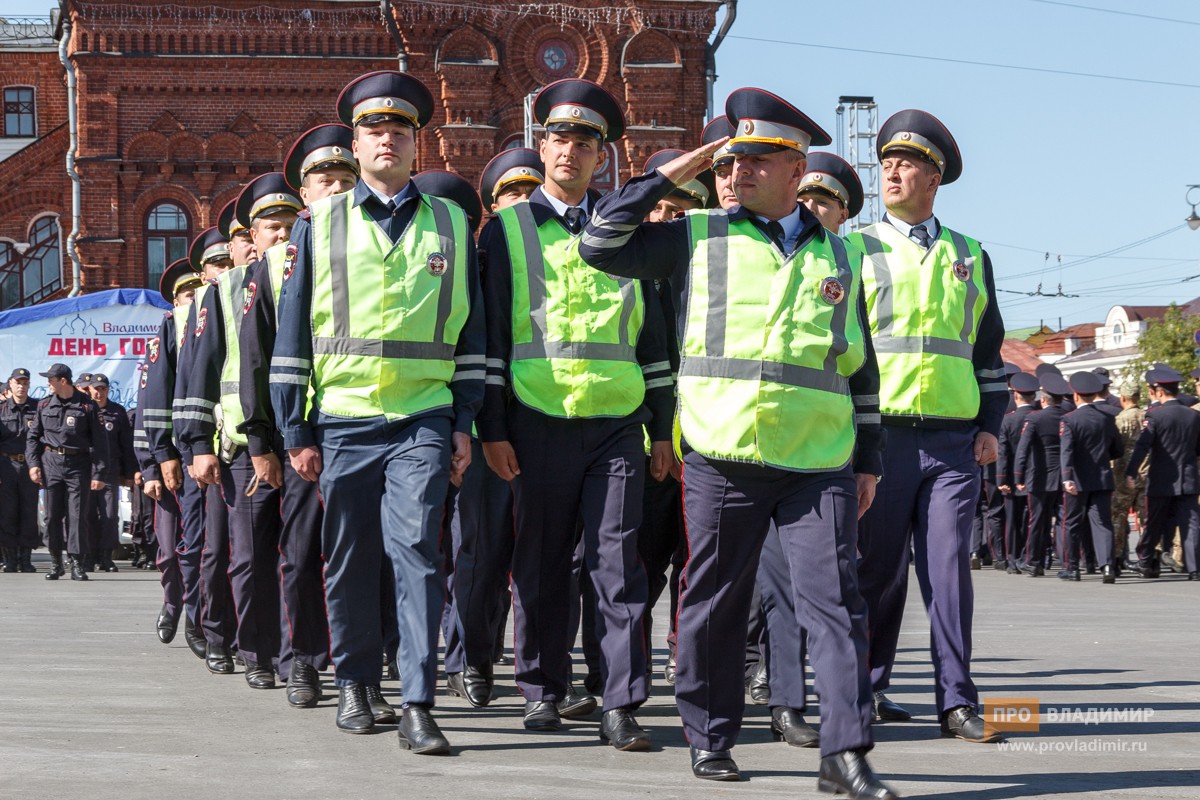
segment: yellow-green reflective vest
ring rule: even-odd
[[[174,309],[173,317],[175,342],[177,355],[182,345],[186,331],[187,316],[191,309],[180,307]]]
[[[468,227],[465,213],[456,205],[429,195],[421,195],[412,221],[395,245],[361,207],[352,208],[350,194],[338,194],[315,202],[310,206],[313,243],[313,380],[316,404],[325,414],[354,418],[381,416],[393,421],[436,408],[451,407],[453,400],[449,385],[454,375],[456,343],[468,317]]]
[[[512,349],[510,364],[514,394],[522,403],[547,415],[564,418],[625,417],[639,408],[644,400],[645,382],[635,349],[646,316],[639,281],[611,277],[587,265],[578,254],[580,236],[573,236],[555,218],[538,227],[529,203],[520,203],[499,212],[512,266]]]
[[[691,246],[690,290],[678,384],[680,430],[690,446],[703,455],[717,459],[764,464],[796,471],[838,470],[850,462],[856,439],[855,411],[847,380],[861,368],[865,357],[864,337],[858,311],[862,254],[836,236],[823,232],[787,259],[750,220],[731,221],[720,209],[688,212]]]
[[[939,237],[927,251],[889,224],[876,223],[850,235],[850,239],[867,254],[862,275],[874,349],[877,355],[881,377],[880,402],[883,415],[964,420],[974,419],[979,411],[980,394],[972,360],[978,329],[989,299],[985,284],[983,253],[980,243],[942,226]]]
[[[245,265],[229,269],[218,277],[216,287],[224,330],[226,351],[220,375],[220,405],[222,416],[220,435],[239,446],[246,446],[248,441],[245,435],[237,431],[237,427],[244,422],[239,390],[240,372],[240,330],[245,307],[242,286],[246,270]]]
[[[265,251],[264,257],[267,263],[274,303],[275,324],[278,328],[278,306],[283,280],[283,276],[286,263],[286,253],[288,242],[284,241],[277,244]]]

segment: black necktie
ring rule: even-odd
[[[569,207],[565,214],[565,223],[567,228],[572,235],[581,233],[584,215],[583,209],[579,207]]]
[[[766,223],[766,230],[768,235],[781,251],[785,251],[784,244],[784,229],[780,222],[776,220],[771,220]]]
[[[396,214],[397,205],[394,199],[387,202],[385,207],[388,215],[383,226],[391,242],[395,244],[400,232],[396,230],[397,226]]]
[[[921,224],[912,227],[910,234],[910,238],[914,240],[917,244],[923,248],[928,249],[932,241],[928,231],[925,225]]]

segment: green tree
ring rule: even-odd
[[[1197,366],[1195,332],[1200,329],[1200,316],[1184,314],[1179,306],[1171,303],[1161,320],[1150,320],[1146,331],[1137,339],[1141,354],[1126,367],[1126,375],[1135,376],[1140,381],[1143,374],[1156,362],[1162,362],[1177,370],[1185,377],[1180,390],[1191,393],[1195,391],[1196,381],[1190,374]]]

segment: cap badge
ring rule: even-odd
[[[823,300],[831,305],[836,305],[844,299],[845,295],[845,289],[839,280],[832,277],[823,279],[820,285],[820,293]]]
[[[434,252],[427,259],[427,270],[432,276],[439,277],[446,272],[448,264],[446,257],[441,253]]]
[[[332,147],[332,154],[339,157],[342,153],[342,148],[337,146]]]
[[[904,141],[910,141],[912,138],[912,134],[908,132],[904,132],[900,134],[900,139]]]
[[[281,193],[277,193],[275,199],[278,201],[285,201],[287,196]]]
[[[823,177],[820,173],[812,175],[812,181],[817,183],[821,183],[823,181]]]
[[[754,122],[751,120],[745,120],[743,123],[743,130],[744,134],[749,135],[753,133],[754,129]]]
[[[520,168],[519,173],[521,175],[528,175],[530,171],[526,168]]]
[[[581,118],[581,110],[577,108],[572,108],[570,113],[573,118]]]
[[[383,105],[388,108],[392,108],[394,106],[394,102],[391,98],[387,98],[383,101]]]

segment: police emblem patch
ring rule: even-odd
[[[287,281],[293,273],[297,258],[297,246],[293,243],[289,243],[286,248],[285,253],[285,260],[283,272],[283,280]]]
[[[254,301],[256,294],[257,286],[255,281],[250,281],[244,291],[244,295],[243,314],[247,313],[250,309]]]
[[[828,277],[823,280],[820,285],[820,293],[823,300],[831,305],[835,305],[841,302],[845,296],[845,289],[838,279],[832,277]]]
[[[65,419],[66,426],[72,428],[76,426],[76,417],[71,416],[67,416]]]
[[[147,351],[148,359],[151,363],[155,363],[158,360],[160,348],[160,341],[159,337],[153,337],[147,344]]]
[[[438,277],[442,275],[446,272],[448,265],[446,257],[441,253],[433,253],[427,259],[427,269],[431,275]]]
[[[106,430],[112,431],[113,429],[113,423],[111,422],[106,422],[104,423]]]
[[[966,281],[970,278],[971,272],[971,266],[969,263],[962,260],[955,260],[952,266],[955,277],[961,281]]]
[[[200,308],[198,315],[195,336],[198,337],[204,332],[206,325],[208,308]]]
[[[140,377],[139,383],[140,389],[145,389],[147,385],[148,381],[148,375],[147,371],[143,370]]]

